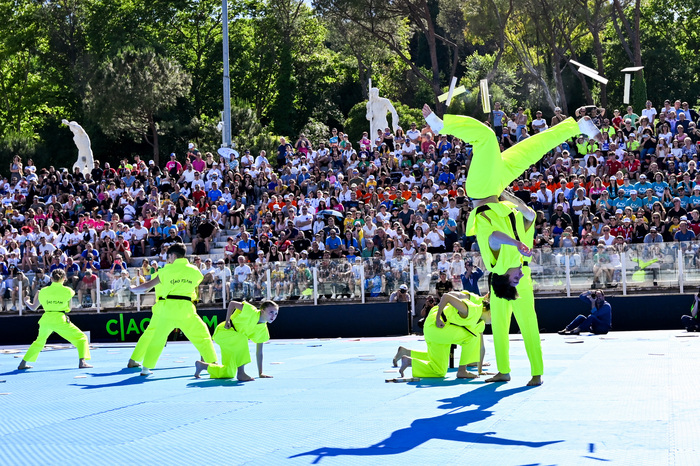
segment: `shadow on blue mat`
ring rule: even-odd
[[[224,386],[228,387],[241,386],[244,384],[234,379],[206,379],[189,383],[185,386],[188,388],[196,388],[219,387]]]
[[[18,374],[29,373],[35,373],[54,372],[67,371],[82,370],[77,367],[72,368],[54,369],[39,370],[33,369],[16,370],[18,369],[3,373],[0,373],[0,376],[14,375]]]
[[[155,382],[176,379],[187,378],[191,378],[191,376],[178,376],[161,378],[145,377],[139,374],[133,377],[121,380],[111,383],[90,385],[88,384],[73,384],[71,385],[85,389],[94,389],[107,388],[120,387],[134,385],[140,385],[149,382]]]
[[[502,384],[486,384],[457,397],[439,400],[442,404],[438,409],[451,410],[445,414],[431,418],[416,419],[410,426],[393,432],[388,438],[368,447],[362,448],[340,448],[324,447],[289,457],[316,456],[313,464],[319,463],[324,457],[347,456],[374,456],[402,454],[415,448],[432,439],[439,439],[467,443],[480,443],[537,448],[564,441],[558,440],[542,442],[535,442],[507,439],[492,436],[497,432],[472,433],[458,430],[471,423],[481,421],[491,416],[492,412],[488,410],[504,398],[530,389],[535,387],[522,387],[496,391]],[[474,410],[464,411],[462,409],[476,405]]]
[[[105,373],[88,373],[93,377],[103,377],[121,375],[137,374],[140,373],[141,369],[140,367],[128,368],[125,367],[117,371]],[[189,366],[178,366],[174,367],[158,368],[157,371],[159,372],[169,370],[176,370],[183,369]]]

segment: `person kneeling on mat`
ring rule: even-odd
[[[404,371],[411,366],[413,377],[444,377],[447,372],[450,354],[451,344],[462,345],[457,378],[475,378],[479,376],[467,371],[467,365],[475,361],[479,361],[478,371],[481,375],[481,363],[483,359],[483,339],[482,334],[486,323],[490,323],[490,311],[488,295],[483,297],[467,292],[448,292],[442,296],[439,304],[431,309],[424,323],[424,335],[427,346],[427,352],[413,351],[400,346],[393,361],[395,367],[401,359],[400,374],[404,378]]]
[[[195,378],[199,378],[202,371],[206,370],[212,378],[231,378],[236,377],[238,381],[244,382],[255,380],[245,373],[244,366],[251,361],[248,346],[249,339],[257,344],[256,355],[259,378],[273,378],[264,374],[262,370],[263,358],[263,343],[269,341],[270,337],[267,325],[275,320],[279,311],[279,307],[275,302],[268,300],[263,300],[258,308],[245,301],[241,302],[231,301],[228,307],[225,322],[218,325],[212,338],[221,348],[221,358],[222,364],[211,364],[200,361],[195,362]]]

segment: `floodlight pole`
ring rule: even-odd
[[[222,23],[223,45],[223,99],[224,103],[223,120],[224,127],[222,132],[223,136],[223,147],[231,147],[231,114],[230,91],[229,47],[228,14],[228,9],[227,0],[222,0]]]

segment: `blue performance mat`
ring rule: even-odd
[[[570,337],[548,334],[542,335],[545,360],[544,386],[528,388],[529,366],[519,335],[511,335],[512,382],[504,384],[484,384],[484,377],[471,381],[455,379],[455,369],[444,379],[426,379],[404,383],[385,383],[399,374],[390,364],[399,344],[415,349],[426,348],[420,337],[317,340],[275,340],[265,345],[265,372],[275,378],[245,383],[192,377],[197,351],[188,343],[169,343],[152,377],[139,377],[139,369],[124,369],[134,345],[93,345],[93,369],[77,370],[77,351],[67,345],[56,345],[41,353],[32,370],[21,373],[15,370],[26,347],[2,347],[0,366],[0,465],[195,464],[271,465],[276,464],[378,464],[577,465],[614,463],[625,465],[700,465],[700,406],[698,402],[700,337],[680,331],[653,331]],[[487,359],[495,372],[492,341],[486,337]],[[253,363],[246,367],[249,375],[257,375],[253,353]]]

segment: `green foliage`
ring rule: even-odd
[[[465,59],[464,65],[467,71],[459,84],[464,85],[468,94],[456,97],[457,102],[464,102],[462,114],[469,115],[481,120],[487,119],[482,109],[479,84],[481,79],[485,78],[492,69],[496,58],[495,54],[481,54],[474,52]],[[500,102],[503,110],[509,113],[517,110],[519,97],[517,89],[521,82],[517,75],[517,71],[515,67],[502,62],[489,82],[491,108],[495,102]],[[457,105],[453,100],[453,105]]]
[[[158,55],[152,50],[138,50],[129,48],[118,53],[116,57],[104,63],[87,87],[86,104],[88,114],[97,121],[106,134],[116,136],[126,132],[136,140],[143,138],[153,149],[156,162],[158,157],[158,136],[163,133],[157,118],[159,112],[175,105],[178,98],[185,95],[191,84],[190,78],[182,69],[179,63]]]
[[[331,133],[330,129],[327,125],[322,122],[312,119],[311,118],[301,131],[314,146],[317,147],[319,142],[326,141]]]
[[[631,101],[633,107],[636,111],[641,112],[641,109],[644,109],[646,104],[647,99],[647,95],[646,82],[644,76],[644,70],[641,70],[634,75],[633,80],[632,90]]]
[[[30,157],[34,157],[36,153],[37,143],[37,136],[33,133],[23,133],[12,131],[6,131],[4,135],[0,138],[0,157],[3,160],[11,160],[12,156],[19,155],[25,160]]]

